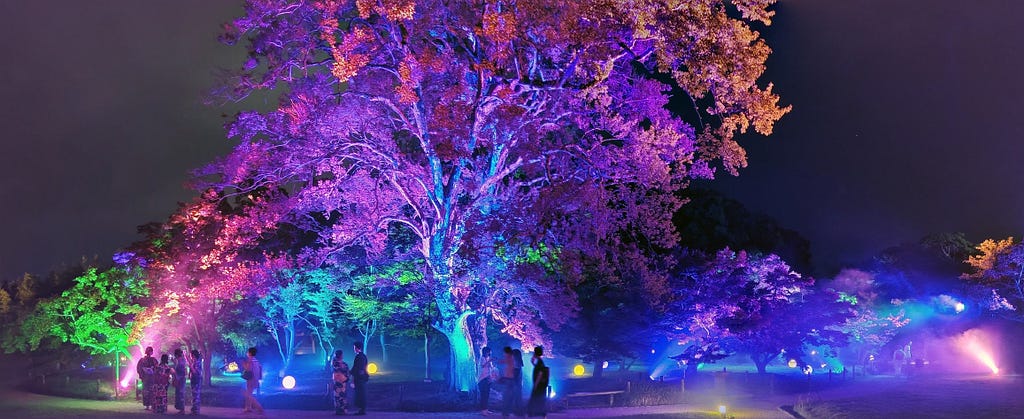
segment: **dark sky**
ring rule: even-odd
[[[827,267],[835,260],[853,260],[899,242],[915,240],[930,232],[964,231],[973,239],[1019,233],[1024,197],[1016,189],[1021,179],[1023,98],[1024,1],[942,0],[782,0],[768,38],[775,51],[766,77],[795,109],[780,122],[773,137],[747,140],[750,165],[739,177],[719,180],[716,187],[755,210],[768,214],[811,240],[816,262]],[[135,226],[162,220],[193,193],[183,187],[190,171],[228,151],[220,114],[232,111],[202,106],[200,96],[213,83],[212,70],[237,63],[242,51],[216,43],[219,25],[240,11],[240,2],[223,0],[140,1],[136,0],[44,1],[0,0],[0,207],[0,280],[26,272],[43,273],[88,255],[108,259],[113,251],[136,240]]]
[[[778,124],[773,137],[746,140],[750,165],[738,178],[720,179],[715,187],[752,209],[777,218],[782,225],[797,230],[811,241],[814,261],[826,274],[844,261],[857,261],[889,246],[917,240],[932,232],[965,232],[973,242],[994,236],[1020,235],[1024,212],[1024,197],[1019,186],[1024,178],[1024,106],[1020,103],[1024,95],[1024,1],[895,0],[782,0],[767,39],[775,50],[765,79],[775,80],[776,90],[795,109]]]
[[[227,151],[220,110],[203,106],[200,95],[212,84],[212,69],[233,64],[244,51],[220,45],[216,40],[221,25],[241,10],[240,2],[212,0],[139,1],[135,0],[44,1],[0,0],[0,182],[0,280],[25,272],[44,273],[63,264],[73,264],[83,256],[96,256],[109,261],[112,252],[137,240],[136,225],[163,220],[176,208],[176,202],[188,200],[192,193],[183,187],[189,171]]]

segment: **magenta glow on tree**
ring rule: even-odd
[[[749,24],[769,25],[773,0],[608,1],[586,2],[548,0],[479,2],[423,0],[293,1],[257,0],[246,2],[246,14],[227,26],[225,41],[247,40],[250,56],[222,93],[238,101],[257,90],[274,90],[280,95],[277,110],[240,113],[229,133],[240,141],[230,155],[200,173],[211,185],[229,193],[267,192],[245,228],[254,236],[285,224],[318,234],[319,240],[307,255],[315,264],[328,263],[345,247],[360,246],[376,256],[385,246],[390,226],[401,224],[416,236],[434,301],[440,313],[434,327],[447,337],[453,352],[452,388],[466,390],[473,382],[474,351],[466,319],[478,312],[469,297],[475,289],[491,286],[464,261],[468,234],[501,236],[506,226],[534,227],[532,208],[543,200],[588,218],[575,220],[575,228],[590,230],[574,239],[535,231],[537,241],[561,248],[614,242],[627,226],[669,244],[675,237],[668,217],[682,202],[670,198],[692,178],[712,178],[718,166],[732,173],[746,164],[744,152],[733,137],[750,129],[769,135],[775,121],[787,112],[770,88],[757,85],[770,50]],[[688,122],[665,109],[672,91],[693,105]],[[504,329],[530,343],[537,325],[526,323]],[[516,316],[497,316],[499,322],[520,322]],[[530,301],[504,301],[526,306]]]

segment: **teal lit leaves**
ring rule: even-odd
[[[838,292],[839,297],[837,301],[842,302],[846,302],[852,305],[858,305],[858,298],[856,295],[852,295],[845,292]]]

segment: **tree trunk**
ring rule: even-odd
[[[386,343],[385,334],[382,332],[378,333],[381,347],[381,357],[380,359],[382,364],[388,364],[388,353]]]
[[[766,367],[769,362],[777,356],[775,355],[755,354],[751,354],[751,358],[755,365],[757,369],[758,373],[766,373]]]
[[[597,378],[598,379],[602,378],[603,374],[604,361],[599,360],[594,363],[594,367],[593,378]]]
[[[437,326],[438,330],[448,338],[450,350],[450,378],[448,388],[456,391],[470,391],[475,384],[475,355],[467,321],[468,317],[474,313],[469,310],[460,314],[452,320],[446,321],[442,318]]]
[[[424,334],[424,350],[425,360],[425,374],[424,379],[426,382],[430,382],[430,359],[429,342],[430,344],[429,336],[429,332],[425,331]]]
[[[377,320],[367,320],[359,330],[363,337],[362,348],[364,354],[369,358],[370,356],[369,347],[369,343],[372,337],[377,329]]]
[[[203,376],[202,383],[204,387],[212,387],[212,353],[208,350],[203,350],[201,354],[203,361]]]

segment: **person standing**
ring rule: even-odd
[[[521,349],[512,349],[512,356],[514,364],[512,386],[513,404],[512,411],[518,415],[524,415],[524,410],[522,404],[523,372],[524,363]]]
[[[192,399],[190,413],[197,416],[200,412],[200,394],[203,377],[203,359],[200,352],[196,349],[192,349],[190,353],[191,357],[191,360],[189,368],[189,380]]]
[[[185,388],[187,373],[187,366],[183,350],[177,347],[174,351],[173,382],[175,390],[175,397],[174,406],[178,413],[179,414],[184,414],[185,408]]]
[[[366,384],[369,379],[369,374],[367,370],[368,362],[367,358],[363,352],[362,343],[357,341],[353,345],[355,355],[351,371],[351,376],[355,393],[354,398],[355,407],[358,409],[355,415],[365,415],[366,403]]]
[[[489,414],[488,408],[490,393],[492,382],[497,375],[495,366],[491,357],[491,350],[488,346],[481,349],[481,357],[478,364],[477,373],[479,397],[481,414],[485,415]]]
[[[343,359],[343,351],[339,349],[335,353],[332,362],[332,375],[334,390],[334,406],[336,415],[347,415],[347,387],[350,373],[348,364]]]
[[[536,346],[531,361],[534,367],[533,374],[533,386],[527,408],[529,416],[539,416],[546,417],[546,405],[547,389],[549,381],[549,370],[543,362],[543,347]]]
[[[153,388],[152,379],[156,368],[159,364],[158,360],[152,356],[154,351],[152,347],[145,348],[145,355],[137,363],[137,375],[142,384],[142,400],[145,410],[151,410],[153,394]]]
[[[247,351],[247,358],[243,363],[243,370],[242,377],[246,383],[244,394],[244,402],[243,413],[254,412],[262,415],[264,411],[261,405],[254,395],[254,391],[259,387],[262,376],[262,368],[256,356],[257,351],[255,347],[250,347]]]
[[[170,366],[168,354],[161,354],[160,363],[154,369],[154,373],[152,379],[153,389],[153,393],[151,401],[152,405],[152,411],[155,413],[166,413],[168,402],[168,389],[174,369]]]
[[[503,349],[503,358],[501,364],[501,382],[503,386],[502,391],[503,402],[502,405],[502,418],[508,417],[511,414],[515,414],[514,408],[515,404],[515,399],[518,397],[515,393],[514,381],[515,367],[512,348],[506,345]]]

